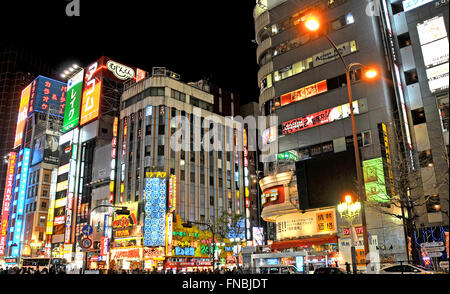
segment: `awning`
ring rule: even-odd
[[[277,250],[304,246],[319,245],[327,244],[332,243],[338,243],[338,237],[336,236],[325,236],[323,237],[308,238],[302,239],[292,240],[282,241],[276,242],[271,245],[271,249],[277,249]]]

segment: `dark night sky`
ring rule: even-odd
[[[9,1],[1,0],[0,5],[0,37],[3,41],[16,43],[45,60],[56,69],[61,69],[75,62],[85,66],[99,57],[105,55],[130,65],[139,67],[149,71],[155,66],[164,66],[180,75],[183,82],[196,81],[207,76],[222,87],[238,92],[241,96],[241,104],[251,101],[257,101],[258,94],[257,81],[256,46],[252,41],[254,34],[252,11],[255,4],[255,0],[191,0],[187,1],[129,0],[116,1],[96,0],[81,0],[81,17],[67,17],[65,13],[66,0]]]

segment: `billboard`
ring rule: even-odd
[[[66,106],[64,111],[63,132],[64,133],[70,130],[78,125],[80,117],[80,107],[82,95],[82,90],[84,74],[84,69],[79,72],[72,78],[68,80],[66,99]]]
[[[416,24],[421,46],[438,40],[447,37],[447,33],[445,25],[444,17],[440,16],[440,17],[436,16],[421,23]]]
[[[38,76],[31,84],[31,90],[29,107],[28,111],[28,115],[36,111],[37,112],[50,113],[59,117],[63,117],[66,98],[66,92],[67,88],[65,83],[58,81],[42,76]]]
[[[43,154],[43,156],[44,162],[54,164],[58,164],[59,160],[59,137],[50,135],[46,135],[45,140],[45,148]]]
[[[334,207],[329,209],[323,209],[301,213],[294,213],[280,216],[276,222],[276,232],[277,240],[296,239],[303,237],[319,235],[328,235],[337,233],[337,228],[336,213]]]
[[[19,157],[23,152],[23,157],[21,165],[21,169],[20,182],[17,203],[18,201],[17,208],[17,216],[14,229],[14,237],[12,241],[19,246],[14,247],[11,255],[15,257],[19,256],[20,244],[21,235],[22,231],[23,218],[19,217],[23,215],[24,213],[25,193],[26,195],[28,176],[28,172],[30,157],[30,148],[25,148],[19,152]]]
[[[34,140],[31,165],[34,165],[42,161],[43,160],[45,144],[45,135],[42,135]]]
[[[281,106],[285,106],[285,105],[305,99],[315,96],[328,91],[327,84],[327,82],[328,81],[324,80],[313,84],[291,92],[283,95],[281,95]]]
[[[294,133],[314,127],[333,122],[339,120],[344,119],[350,116],[350,111],[349,102],[347,104],[324,110],[304,117],[297,118],[293,120],[282,123],[282,134],[286,135]],[[353,101],[353,108],[354,114],[359,114],[359,105],[358,101]]]
[[[159,173],[159,177],[154,177],[146,178],[145,181],[144,197],[145,205],[144,234],[144,246],[156,247],[159,246],[165,246],[166,206],[166,177],[165,173]]]
[[[6,241],[8,229],[8,223],[11,201],[12,191],[14,183],[14,175],[16,163],[16,153],[12,151],[9,155],[9,158],[7,171],[7,175],[5,183],[5,187],[3,201],[3,205],[1,213],[0,246],[0,256],[5,256],[5,251]]]
[[[379,157],[374,159],[363,161],[363,165],[364,181],[366,195],[369,200],[380,202],[387,202],[391,199],[387,194],[386,189],[385,178],[382,158]]]
[[[83,125],[95,119],[99,116],[99,111],[101,94],[102,74],[101,66],[97,60],[87,68],[86,73],[84,79],[84,86],[83,90],[81,110],[80,121],[80,125]]]
[[[23,132],[25,127],[26,121],[28,114],[28,109],[30,97],[31,89],[31,84],[30,84],[22,91],[17,122],[16,132],[15,136],[14,147],[15,148],[21,145],[23,140]]]

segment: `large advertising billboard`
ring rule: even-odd
[[[80,117],[80,107],[82,96],[84,72],[84,68],[73,77],[74,78],[69,79],[67,87],[66,106],[64,111],[63,132],[64,133],[70,130],[78,125]]]
[[[366,195],[369,200],[380,202],[387,202],[391,199],[387,194],[386,189],[385,176],[384,172],[383,161],[381,157],[369,160],[363,161],[363,165],[364,181]]]
[[[6,242],[8,230],[8,223],[9,215],[11,204],[12,191],[14,183],[14,177],[16,162],[16,153],[12,151],[9,155],[7,174],[4,193],[3,202],[2,212],[1,216],[0,247],[0,256],[4,256],[5,252]]]
[[[156,247],[159,246],[165,246],[166,216],[166,173],[157,173],[157,175],[153,177],[147,177],[145,180],[144,199],[145,203],[144,234],[144,246]]]
[[[267,188],[261,196],[261,204],[265,207],[272,206],[270,205],[280,204],[284,203],[285,199],[285,189],[283,185],[278,186],[268,189]]]
[[[65,104],[66,98],[66,92],[67,88],[65,83],[58,81],[42,76],[38,76],[31,84],[31,90],[29,107],[28,111],[28,115],[36,111],[37,112],[50,113],[56,116],[63,117],[64,113]]]
[[[28,109],[30,98],[31,88],[31,84],[30,84],[22,91],[21,96],[20,104],[15,137],[14,145],[14,149],[15,148],[21,145],[23,140],[23,134],[25,126],[28,113]]]

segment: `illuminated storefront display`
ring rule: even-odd
[[[24,205],[28,179],[28,173],[30,157],[30,148],[25,148],[18,153],[20,157],[23,153],[23,158],[20,165],[21,169],[20,181],[18,197],[17,202],[17,212],[15,217],[16,221],[15,220],[14,235],[13,242],[19,246],[13,247],[12,256],[16,257],[19,256],[20,249],[23,220],[22,215],[23,217],[24,211]]]
[[[283,95],[281,95],[281,106],[284,106],[294,102],[300,101],[320,94],[328,91],[327,84],[326,80],[324,80],[319,82],[302,88]]]
[[[50,112],[51,114],[56,116],[63,117],[65,108],[66,94],[67,88],[65,83],[48,78],[47,77],[39,76],[31,83],[31,90],[29,107],[28,114],[29,115],[34,112],[41,112],[46,113]]]
[[[381,157],[373,159],[364,161],[363,162],[364,182],[365,186],[366,196],[370,199],[374,201],[381,202],[388,202],[390,199],[386,192],[385,177],[383,169],[383,161]]]
[[[145,204],[144,234],[144,246],[156,247],[159,246],[165,246],[166,213],[166,173],[156,173],[153,175],[149,175],[152,177],[146,177],[145,182],[144,198]]]
[[[29,102],[31,90],[31,84],[30,84],[22,91],[19,109],[19,113],[18,115],[16,131],[14,144],[14,148],[16,148],[22,144],[23,138],[23,133],[25,126],[28,113]]]
[[[335,121],[347,118],[350,116],[350,108],[348,102],[347,104],[325,110],[303,117],[282,123],[282,131],[284,135],[286,135],[294,133],[314,127],[316,127],[325,124],[331,123]],[[359,114],[359,101],[354,101],[353,104],[354,114]]]
[[[289,214],[281,216],[276,220],[276,228],[277,240],[281,240],[319,235],[328,235],[337,233],[337,226],[335,209],[323,209],[325,210],[309,211],[311,212]]]
[[[82,90],[84,74],[84,68],[73,77],[74,78],[69,79],[67,87],[68,88],[66,98],[66,106],[64,111],[63,132],[67,132],[78,125],[80,117],[80,106],[82,95]]]
[[[9,159],[8,163],[7,174],[5,183],[5,187],[3,200],[3,204],[1,218],[0,246],[0,256],[5,256],[5,251],[6,241],[8,230],[8,221],[10,213],[11,203],[12,191],[14,184],[14,176],[16,164],[16,160],[17,160],[15,151],[9,154]]]

